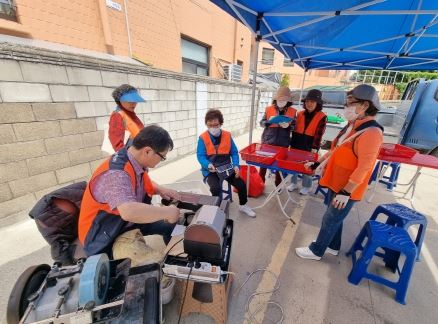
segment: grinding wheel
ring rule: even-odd
[[[109,260],[106,254],[99,254],[87,258],[80,276],[79,291],[79,307],[85,307],[86,303],[96,306],[103,304],[106,298],[109,284],[110,273],[109,266]]]

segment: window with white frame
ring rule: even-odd
[[[16,13],[15,6],[13,2],[13,0],[0,0],[0,19],[4,19],[9,20],[16,21]]]
[[[181,38],[182,60],[182,72],[201,75],[208,76],[209,74],[209,47],[193,40],[185,38]]]
[[[283,66],[288,67],[293,67],[294,65],[294,64],[293,60],[289,59],[285,57],[284,56]]]
[[[261,63],[267,65],[273,65],[274,61],[274,56],[275,52],[274,49],[264,48],[262,50],[262,59]]]

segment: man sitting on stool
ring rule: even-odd
[[[236,146],[231,136],[231,133],[220,129],[224,121],[222,113],[216,109],[211,109],[206,113],[205,122],[208,130],[201,134],[198,140],[197,151],[197,157],[200,164],[202,173],[208,184],[211,192],[213,196],[220,196],[222,190],[221,186],[222,184],[221,177],[238,190],[239,202],[240,206],[239,210],[249,216],[254,217],[256,216],[255,212],[247,205],[247,191],[245,182],[239,176],[239,154]],[[217,168],[228,164],[232,164],[234,171],[229,175],[219,177]]]
[[[161,234],[166,244],[170,241],[172,231],[179,218],[180,210],[174,206],[159,207],[151,205],[151,198],[155,193],[165,198],[179,199],[179,194],[174,190],[163,187],[153,182],[148,175],[148,168],[153,168],[161,161],[165,161],[167,152],[173,148],[173,142],[167,131],[156,125],[151,125],[142,129],[134,138],[132,146],[122,148],[110,157],[95,170],[88,184],[83,196],[78,224],[78,236],[88,256],[106,252],[111,258],[113,244],[117,237],[131,230],[140,230],[142,235]]]

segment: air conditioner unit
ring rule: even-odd
[[[227,80],[235,82],[241,82],[242,76],[242,66],[237,64],[228,64],[224,66],[224,70],[225,74]]]

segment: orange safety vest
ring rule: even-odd
[[[216,148],[211,139],[208,131],[206,131],[200,135],[200,136],[204,143],[206,147],[206,151],[208,156],[219,155],[229,155],[231,151],[231,133],[227,131],[221,130],[221,141],[217,148]]]
[[[294,132],[307,135],[313,137],[314,136],[320,121],[327,116],[321,111],[316,112],[312,119],[308,125],[306,129],[305,126],[305,110],[302,110],[297,113],[296,124]]]
[[[123,170],[128,173],[131,179],[131,184],[135,193],[136,189],[136,177],[134,169],[128,158],[127,149],[123,148],[105,161],[96,169],[91,178],[83,195],[78,223],[78,237],[88,255],[98,253],[108,245],[119,235],[119,231],[127,222],[122,219],[117,209],[112,210],[107,203],[101,203],[95,200],[92,194],[90,185],[94,179],[103,173],[109,170]],[[155,192],[151,179],[145,171],[143,177],[144,190],[149,200]],[[86,239],[90,231],[96,232],[92,236]],[[92,247],[86,248],[91,243]],[[104,242],[100,236],[104,236]],[[89,242],[94,240],[96,242]]]
[[[132,139],[141,131],[142,127],[139,127],[126,112],[121,109],[115,112],[119,113],[122,116],[123,122],[126,130],[130,133],[129,138]]]
[[[320,186],[327,187],[337,193],[344,188],[348,182],[351,175],[357,167],[358,163],[358,158],[354,151],[354,144],[356,139],[362,135],[362,134],[351,141],[345,141],[337,147],[334,145],[337,140],[332,143],[332,151],[324,171],[323,175],[320,180]],[[368,182],[374,169],[371,169],[362,183],[357,186],[350,196],[352,200],[361,200],[366,192],[368,186]],[[357,131],[353,129],[348,137],[352,136]]]
[[[277,109],[274,105],[272,105],[267,107],[266,108],[265,113],[267,122],[272,117],[278,116],[279,113]],[[288,107],[284,115],[285,116],[292,118],[295,118],[296,114],[296,109],[292,107]],[[272,127],[279,127],[279,125],[277,124],[273,124],[268,127],[274,128]]]

